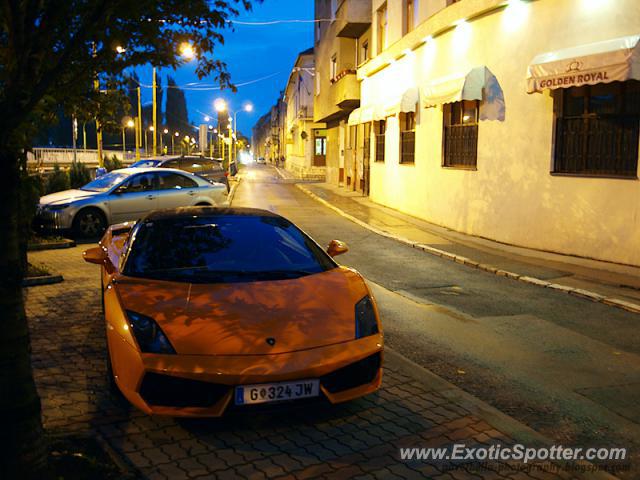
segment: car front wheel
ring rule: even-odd
[[[82,238],[98,238],[102,236],[107,227],[106,219],[103,213],[95,208],[85,209],[80,211],[76,216],[73,223],[73,231],[76,236]]]

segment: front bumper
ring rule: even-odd
[[[51,210],[40,207],[39,206],[33,220],[33,229],[37,232],[53,232],[66,231],[71,229],[73,216],[68,209],[58,210]]]
[[[354,399],[374,392],[380,387],[382,375],[383,337],[379,334],[345,343],[290,353],[271,355],[222,355],[218,356],[141,354],[113,330],[108,330],[107,334],[113,369],[118,386],[127,399],[136,407],[149,414],[188,417],[215,417],[223,415],[227,408],[249,409],[253,406],[233,406],[234,386],[242,385],[320,378],[321,396],[332,403],[338,403]]]

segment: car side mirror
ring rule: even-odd
[[[327,249],[327,253],[332,257],[346,253],[349,250],[347,245],[343,242],[338,240],[332,240],[329,244]]]
[[[86,262],[95,264],[100,265],[104,265],[108,273],[113,273],[114,269],[112,264],[105,250],[101,247],[95,247],[88,249],[83,252],[83,257]]]

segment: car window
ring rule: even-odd
[[[189,172],[193,173],[197,173],[203,170],[202,159],[198,158],[192,158],[187,157],[180,159],[180,169]]]
[[[187,176],[176,173],[164,172],[159,172],[159,190],[173,189],[194,188],[199,185],[192,179],[187,177]]]
[[[308,237],[290,222],[279,217],[246,215],[200,215],[196,216],[150,219],[139,225],[124,270],[125,275],[149,278],[198,283],[220,283],[291,279],[336,268],[334,261]]]
[[[155,160],[141,160],[136,162],[131,165],[131,168],[145,168],[149,167],[152,168],[157,166],[160,162],[161,161]]]
[[[178,159],[171,159],[173,160],[169,160],[162,163],[161,167],[166,168],[171,168],[178,169],[180,168]]]
[[[127,178],[129,174],[122,172],[110,172],[99,177],[79,189],[89,191],[103,192],[107,191],[121,182]]]
[[[204,159],[202,162],[205,171],[222,171],[223,169],[221,162],[216,161],[211,159]]]
[[[144,173],[142,174],[136,175],[126,182],[126,189],[127,193],[136,192],[151,191],[157,189],[157,178],[156,174],[148,173]]]

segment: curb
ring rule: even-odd
[[[67,240],[65,241],[54,242],[46,243],[34,243],[28,244],[27,251],[38,251],[60,249],[71,248],[76,246],[76,242],[72,240]]]
[[[395,235],[375,227],[345,212],[309,190],[302,185],[296,184],[296,187],[317,201],[336,212],[341,216],[383,237],[391,239],[433,255],[497,275],[502,276],[525,283],[551,289],[591,301],[622,309],[632,313],[640,314],[640,305],[620,299],[606,296],[591,291],[548,282],[544,280],[500,269],[494,266],[477,262],[466,257],[454,254]]]
[[[44,275],[46,276],[28,277],[23,279],[22,284],[23,287],[28,287],[46,285],[54,284],[62,282],[64,279],[62,275]]]
[[[237,189],[240,183],[240,178],[237,178],[230,190],[226,202],[229,207],[231,206]]]
[[[472,414],[484,420],[494,428],[518,443],[522,443],[526,446],[541,446],[548,447],[559,444],[516,419],[508,415],[446,380],[385,345],[384,354],[388,360],[393,359],[404,373],[420,383],[427,385],[428,389],[461,406],[466,409]],[[618,478],[603,471],[587,471],[582,474],[578,472],[572,472],[575,478],[584,478],[602,480],[608,480]],[[585,460],[576,462],[580,465],[593,465]],[[562,462],[551,462],[561,466]]]

